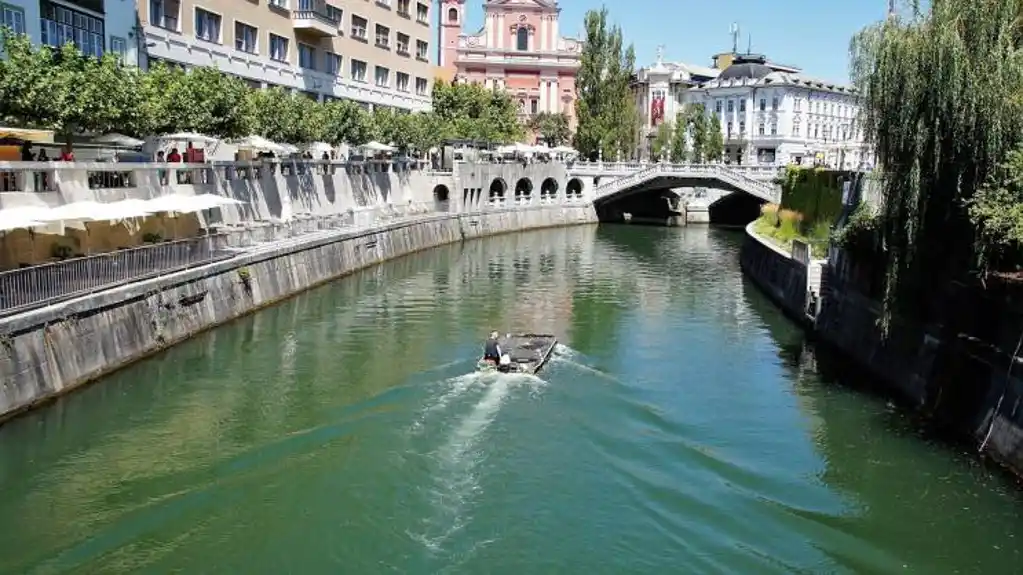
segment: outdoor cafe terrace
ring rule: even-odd
[[[120,285],[233,257],[239,249],[231,239],[244,230],[280,228],[283,221],[292,221],[291,233],[349,227],[434,210],[436,206],[412,202],[411,191],[382,186],[392,195],[379,198],[372,182],[387,181],[391,172],[401,181],[415,172],[428,172],[425,162],[409,160],[372,160],[353,162],[322,160],[263,161],[194,164],[29,162],[0,162],[0,316],[10,315]],[[334,177],[361,174],[366,177]]]

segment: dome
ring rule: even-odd
[[[739,80],[746,79],[759,80],[774,72],[771,68],[766,65],[766,60],[765,56],[745,54],[736,56],[732,63],[718,75],[717,80]]]

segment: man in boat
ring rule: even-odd
[[[498,343],[499,333],[496,331],[492,331],[484,346],[483,360],[491,365],[498,366],[502,355],[502,351]]]

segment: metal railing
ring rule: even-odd
[[[165,274],[227,258],[232,256],[220,248],[222,241],[218,235],[194,238],[160,243],[21,268],[0,273],[0,316],[16,313],[131,282]]]
[[[574,162],[569,167],[569,172],[573,174],[582,173],[592,173],[596,175],[641,171],[646,170],[654,166],[660,166],[664,165],[681,167],[688,166],[719,166],[760,179],[770,179],[777,176],[784,166],[763,165],[711,164],[632,162]]]

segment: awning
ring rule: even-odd
[[[0,140],[5,139],[26,141],[43,144],[50,144],[54,143],[54,132],[50,130],[38,130],[18,128],[0,127]]]
[[[18,229],[25,229],[41,225],[45,225],[41,222],[35,221],[28,218],[22,213],[17,213],[20,211],[12,210],[0,210],[0,231],[8,231]]]
[[[161,212],[192,213],[215,208],[225,205],[237,205],[243,202],[229,198],[212,194],[192,195],[171,194],[154,198],[145,202],[150,212]]]

